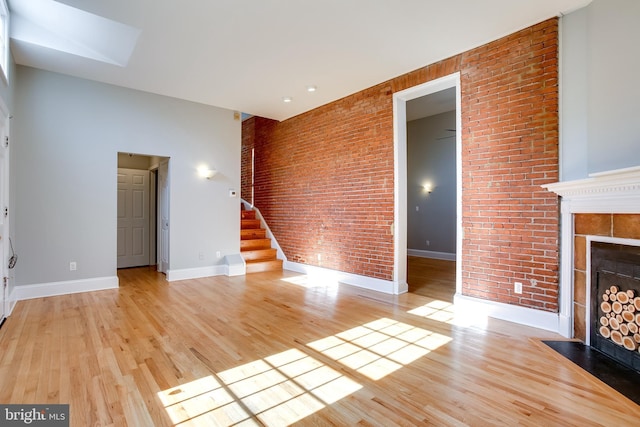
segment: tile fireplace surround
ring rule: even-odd
[[[592,241],[615,243],[636,246],[640,246],[640,167],[629,168],[592,174],[586,179],[548,184],[543,187],[561,196],[561,255],[559,317],[558,332],[566,337],[579,339],[589,345],[589,328],[590,268],[590,246]]]

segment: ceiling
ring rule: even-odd
[[[8,0],[12,15],[11,47],[16,63],[37,68],[280,120],[286,119],[392,78],[478,46],[546,19],[581,8],[591,0],[278,0]],[[318,89],[314,92],[306,91],[311,84]],[[290,97],[292,102],[284,103],[283,97]]]

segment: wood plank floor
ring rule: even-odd
[[[453,297],[455,293],[455,284],[456,262],[452,261],[427,258],[408,256],[408,278],[409,292],[420,295],[449,302],[453,302]]]
[[[219,277],[168,283],[161,274],[143,268],[119,271],[120,289],[21,301],[0,331],[0,403],[70,403],[72,426],[212,426],[219,425],[400,426],[423,425],[450,426],[638,426],[640,408],[539,342],[541,338],[560,338],[554,334],[495,320],[465,326],[453,318],[450,301],[412,293],[396,296],[383,295],[290,272],[259,273],[244,277]]]

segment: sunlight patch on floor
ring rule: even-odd
[[[307,274],[282,278],[281,280],[292,284],[306,288],[338,288],[339,284],[339,279],[337,273],[322,271],[314,271]]]
[[[375,321],[362,325],[323,339],[306,344],[311,348],[344,365],[374,380],[378,380],[386,376],[451,341],[451,338],[434,332],[390,319],[382,318]]]
[[[448,302],[439,300],[434,300],[424,305],[408,311],[408,313],[433,320],[450,324],[454,322],[455,316],[454,305]]]
[[[408,311],[407,313],[428,319],[453,325],[467,327],[474,327],[482,329],[486,328],[487,322],[487,317],[486,313],[480,313],[475,310],[472,311],[455,305],[449,302],[440,300],[432,300],[426,304]]]
[[[253,415],[267,426],[289,425],[359,390],[362,386],[315,359],[296,349],[292,349],[258,360],[160,392],[158,395],[175,426],[203,426],[260,425],[253,420]]]

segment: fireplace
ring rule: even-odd
[[[591,284],[590,307],[590,345],[622,364],[640,372],[640,297],[640,247],[611,243],[592,241],[591,246]]]
[[[595,326],[591,320],[592,305],[597,303],[592,300],[591,247],[604,243],[640,247],[640,166],[606,172],[591,174],[589,178],[573,181],[560,182],[542,186],[561,196],[561,232],[560,251],[561,255],[560,276],[560,295],[558,319],[558,332],[568,338],[576,338],[591,346],[591,333]]]

